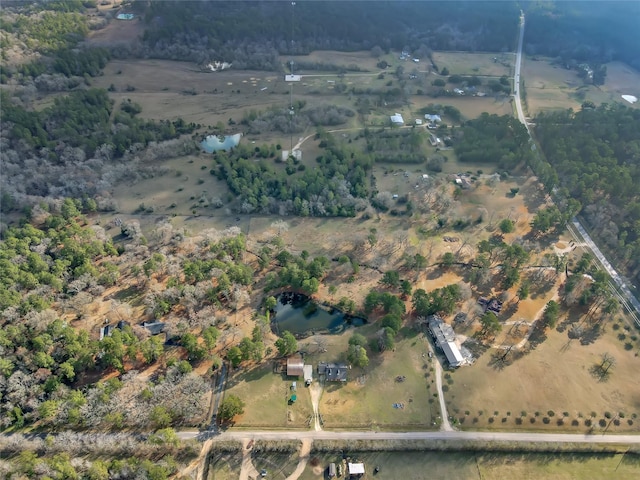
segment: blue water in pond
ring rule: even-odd
[[[226,136],[210,135],[205,138],[200,144],[201,148],[210,153],[217,151],[223,150],[227,151],[237,146],[240,142],[241,134],[235,134]]]
[[[313,335],[317,333],[340,333],[350,326],[359,326],[366,323],[365,319],[345,314],[335,308],[319,305],[305,295],[291,292],[284,292],[276,297],[277,303],[273,317],[272,324],[273,331],[278,334],[288,330],[297,337],[303,337]]]

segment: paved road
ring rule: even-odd
[[[248,438],[258,440],[302,440],[307,439],[322,440],[457,440],[515,442],[583,443],[594,443],[640,445],[640,435],[617,435],[544,433],[522,432],[483,432],[461,431],[413,432],[345,431],[319,431],[310,430],[306,431],[226,431],[214,437],[215,440],[235,440]],[[198,438],[199,432],[182,431],[177,433],[178,437],[184,440]]]
[[[586,230],[583,227],[578,220],[574,218],[571,222],[578,231],[587,245],[592,251],[603,267],[626,297],[626,300],[631,304],[638,314],[640,314],[640,303],[627,286],[623,279],[608,261],[604,255],[593,241]],[[639,327],[640,325],[637,315],[631,313]]]
[[[514,76],[514,94],[517,114],[520,121],[526,127],[530,137],[532,137],[523,112],[520,93],[520,78],[523,42],[525,25],[525,17],[523,12],[521,12],[520,21],[520,28],[518,46],[515,65]]]
[[[621,299],[623,304],[631,314],[638,326],[640,326],[640,321],[637,316],[640,315],[640,303],[633,294],[617,271],[613,267],[603,254],[577,219],[575,218],[571,221],[575,227],[583,238],[584,241],[594,254],[620,290],[626,297],[626,299]],[[525,18],[524,13],[521,13],[519,38],[516,56],[514,79],[514,95],[517,114],[520,121],[526,127],[530,137],[532,137],[530,129],[523,112],[520,93],[520,78],[523,42],[525,26]],[[632,312],[635,308],[636,313]]]

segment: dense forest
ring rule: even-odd
[[[320,145],[324,150],[323,154],[316,158],[316,164],[313,169],[306,168],[305,164],[292,157],[286,159],[283,171],[264,159],[257,161],[253,157],[260,158],[260,150],[241,145],[228,153],[219,152],[214,155],[214,167],[210,172],[226,182],[233,194],[240,200],[242,213],[258,212],[285,215],[316,216],[354,216],[357,211],[365,209],[368,204],[367,200],[369,193],[367,172],[370,171],[373,161],[371,157],[354,149],[346,149],[337,143],[331,134],[319,133]]]
[[[354,50],[370,49],[377,46],[385,50],[406,48],[416,52],[422,45],[435,50],[508,51],[514,50],[519,10],[514,2],[362,2],[354,1],[340,2],[338,10],[335,3],[318,1],[298,2],[293,10],[289,2],[175,2],[152,2],[145,15],[144,54],[155,57],[189,59],[197,62],[222,58],[240,68],[264,68],[277,59],[277,54],[305,54],[317,49]]]
[[[637,33],[638,23],[640,16],[640,3],[627,1],[588,2],[564,1],[544,2],[530,1],[524,4],[526,23],[524,46],[526,53],[532,55],[536,54],[557,57],[565,64],[570,65],[574,62],[596,65],[618,60],[628,63],[636,69],[640,69],[640,44]]]
[[[560,196],[578,200],[583,206],[581,213],[591,227],[593,232],[607,247],[609,254],[621,264],[630,276],[640,276],[640,173],[640,111],[618,104],[606,105],[595,108],[584,108],[578,112],[567,111],[542,114],[536,118],[536,135],[547,158],[557,175]]]
[[[509,170],[515,167],[522,162],[527,162],[531,156],[529,144],[529,137],[526,129],[517,119],[510,116],[500,116],[483,113],[476,119],[468,121],[464,124],[460,133],[456,135],[459,139],[454,148],[459,160],[463,162],[488,162],[497,164],[500,169]]]

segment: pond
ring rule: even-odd
[[[223,135],[208,135],[200,144],[201,148],[205,150],[208,153],[212,153],[216,151],[224,150],[226,151],[237,146],[239,144],[242,134],[238,134],[225,136]]]
[[[346,314],[335,308],[318,304],[305,295],[291,292],[285,292],[276,296],[277,302],[272,322],[272,328],[276,335],[287,330],[297,337],[304,337],[320,333],[340,333],[351,326],[359,326],[366,323],[365,319]]]

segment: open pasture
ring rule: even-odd
[[[361,70],[376,72],[380,70],[376,65],[379,60],[373,57],[370,51],[342,52],[327,50],[312,51],[309,55],[300,55],[290,56],[284,55],[280,57],[283,64],[288,64],[292,59],[295,63],[294,68],[295,73],[299,71],[303,72],[310,73],[308,70],[300,69],[295,66],[295,64],[302,63],[318,63],[343,67],[357,66]]]
[[[515,59],[515,54],[511,53],[480,53],[458,52],[433,52],[433,60],[440,72],[445,68],[449,69],[450,74],[500,77],[504,75],[508,76],[512,75]]]
[[[476,429],[498,428],[514,430],[521,421],[521,427],[526,429],[563,431],[567,430],[588,431],[592,425],[597,433],[605,430],[609,432],[638,431],[638,420],[634,418],[640,411],[640,381],[635,373],[638,367],[638,360],[633,351],[625,351],[610,331],[610,327],[605,327],[607,332],[590,345],[581,345],[578,340],[569,340],[566,331],[561,333],[556,330],[547,331],[547,339],[526,355],[503,368],[496,367],[491,360],[495,350],[489,350],[470,367],[461,368],[451,374],[453,381],[445,395],[450,416],[460,422],[462,428]],[[608,381],[598,381],[590,372],[590,368],[598,363],[605,351],[614,356],[617,362]],[[605,417],[605,412],[610,412],[611,419]],[[598,425],[604,419],[604,428]]]
[[[273,427],[278,428],[307,428],[309,419],[312,414],[312,407],[309,393],[303,382],[298,379],[298,387],[295,393],[291,389],[291,381],[296,379],[283,377],[283,375],[274,373],[271,361],[267,362],[251,369],[229,374],[225,395],[234,394],[241,398],[246,404],[245,413],[236,418],[236,427],[255,428]],[[297,395],[297,402],[290,404],[289,400],[293,392]]]
[[[427,96],[416,95],[411,97],[411,110],[414,112],[415,118],[425,118],[416,113],[421,109],[431,104],[449,105],[457,108],[465,119],[472,119],[478,117],[481,113],[486,112],[490,114],[503,115],[511,115],[513,110],[511,97],[506,96],[494,97],[488,95],[484,97],[463,96],[434,98]],[[448,124],[458,124],[445,116],[442,120]]]
[[[430,429],[439,416],[439,408],[432,395],[435,390],[435,376],[430,370],[432,365],[427,355],[427,345],[424,336],[410,329],[405,329],[399,334],[395,349],[381,355],[371,354],[369,366],[364,369],[353,368],[349,373],[349,381],[345,384],[325,383],[319,409],[324,421],[325,428],[392,428]],[[359,329],[362,334],[375,332],[377,326],[373,325]],[[395,409],[394,404],[403,406]]]
[[[579,78],[575,70],[570,70],[558,65],[553,65],[550,58],[537,57],[535,61],[530,57],[523,57],[523,73],[529,114],[533,116],[541,111],[573,108],[579,110],[583,101],[591,101],[598,105],[602,103],[622,103],[631,106],[621,98],[621,94],[630,94],[639,97],[640,73],[624,63],[614,62],[607,64],[607,77],[603,86],[585,85],[583,80]],[[640,104],[636,103],[635,108]]]

